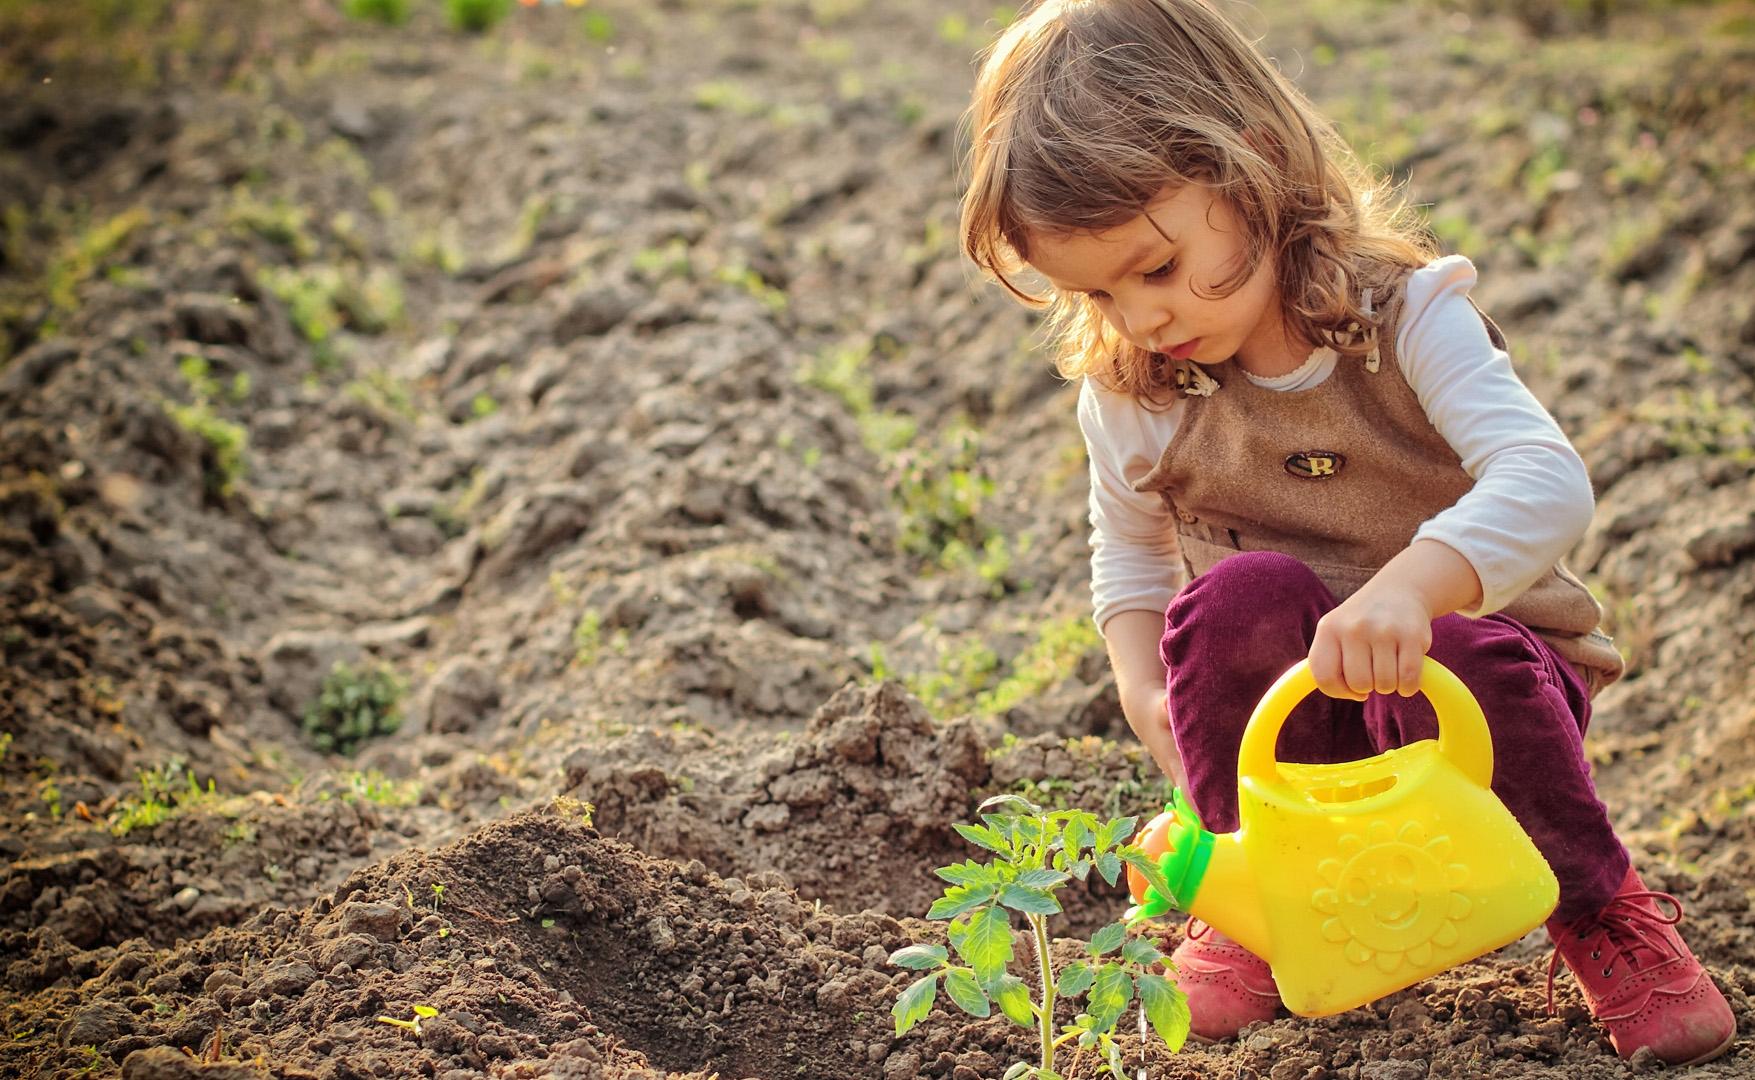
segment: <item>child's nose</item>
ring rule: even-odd
[[[1117,307],[1122,319],[1124,333],[1136,342],[1143,343],[1155,349],[1159,343],[1156,339],[1161,335],[1170,320],[1168,311],[1160,304],[1142,298],[1129,303],[1118,303]]]

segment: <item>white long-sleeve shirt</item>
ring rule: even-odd
[[[1422,524],[1413,538],[1439,540],[1462,554],[1476,570],[1484,589],[1480,606],[1461,613],[1474,618],[1498,611],[1520,595],[1579,541],[1594,514],[1594,497],[1584,463],[1551,416],[1516,376],[1507,353],[1492,346],[1480,317],[1467,298],[1478,276],[1470,260],[1457,254],[1437,259],[1410,275],[1395,348],[1403,373],[1435,428],[1455,450],[1475,486],[1455,504]],[[1180,581],[1173,517],[1157,493],[1137,493],[1129,485],[1151,469],[1175,433],[1184,409],[1180,398],[1163,412],[1151,412],[1126,395],[1104,391],[1088,377],[1081,386],[1078,413],[1091,465],[1090,508],[1094,618],[1099,630],[1116,613],[1130,609],[1164,612]],[[1257,385],[1281,391],[1303,390],[1318,385],[1333,372],[1339,355],[1321,347],[1297,371],[1269,379],[1243,373]]]

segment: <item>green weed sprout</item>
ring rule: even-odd
[[[211,777],[203,789],[195,775],[179,757],[172,759],[150,771],[136,770],[141,794],[124,796],[106,821],[113,835],[123,837],[138,828],[153,828],[181,810],[205,801],[215,801],[219,798],[214,781]]]
[[[359,671],[342,662],[337,662],[326,677],[317,698],[307,707],[303,717],[303,729],[318,749],[350,754],[366,739],[397,731],[403,721],[397,706],[404,688],[402,683],[388,667],[381,666]]]
[[[1122,842],[1132,835],[1138,818],[1129,815],[1104,822],[1081,809],[1050,812],[1015,794],[1000,794],[983,801],[978,809],[983,825],[955,824],[959,835],[998,856],[984,865],[971,860],[934,871],[950,884],[928,912],[928,919],[951,919],[947,938],[966,966],[955,964],[944,946],[917,944],[895,951],[890,963],[927,972],[904,991],[891,1011],[899,1037],[930,1013],[941,978],[948,997],[971,1016],[988,1017],[995,1003],[1012,1022],[1040,1030],[1040,1063],[1015,1062],[1004,1074],[1004,1080],[1063,1080],[1054,1067],[1055,1049],[1072,1040],[1081,1048],[1098,1048],[1116,1080],[1125,1080],[1114,1028],[1135,998],[1153,1029],[1172,1052],[1179,1050],[1189,1032],[1190,1016],[1186,998],[1172,980],[1154,970],[1166,958],[1147,938],[1130,936],[1125,922],[1114,922],[1094,933],[1084,958],[1053,972],[1046,918],[1063,910],[1054,893],[1074,878],[1083,882],[1094,867],[1108,884],[1117,884],[1125,865],[1134,867],[1157,889],[1167,886],[1158,865],[1138,847]],[[1006,970],[1013,958],[1012,911],[1022,914],[1033,936],[1040,996],[1034,997],[1025,981]],[[1053,1022],[1057,999],[1085,997],[1085,1010],[1055,1036]]]

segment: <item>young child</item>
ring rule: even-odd
[[[1496,790],[1554,868],[1562,898],[1547,930],[1620,1055],[1648,1047],[1669,1064],[1708,1060],[1729,1048],[1736,1026],[1727,1002],[1675,931],[1681,905],[1644,887],[1594,790],[1582,744],[1593,695],[1623,670],[1591,594],[1559,561],[1589,526],[1594,498],[1581,458],[1512,370],[1499,329],[1468,299],[1477,273],[1463,256],[1439,257],[1297,89],[1203,0],[1046,0],[1005,31],[985,58],[971,107],[972,151],[961,226],[966,254],[1022,300],[1048,304],[1063,377],[1082,379],[1079,416],[1090,456],[1094,600],[1128,721],[1161,768],[1185,787],[1211,830],[1237,828],[1237,749],[1251,708],[1286,668],[1307,656],[1320,689],[1293,712],[1278,747],[1282,761],[1343,762],[1437,734],[1432,709],[1416,689],[1428,653],[1471,687],[1493,727]],[[1221,1038],[1275,1014],[1280,1002],[1267,964],[1193,919],[1173,956],[1200,1037]],[[1051,286],[1036,298],[1012,278],[1027,266]]]

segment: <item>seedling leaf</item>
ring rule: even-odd
[[[1173,893],[1167,879],[1157,862],[1138,848],[1128,847],[1122,849],[1119,854],[1124,862],[1138,871],[1146,880],[1149,885],[1165,898],[1171,898]]]
[[[1133,980],[1119,964],[1107,963],[1099,970],[1087,1001],[1094,1028],[1103,1031],[1109,1031],[1124,1011],[1133,994]]]
[[[998,874],[993,866],[978,863],[972,860],[939,868],[933,872],[940,878],[958,885],[970,885],[997,880]]]
[[[1105,851],[1114,846],[1125,837],[1131,836],[1138,816],[1128,816],[1113,819],[1102,826],[1098,831],[1095,847],[1100,851]]]
[[[1019,827],[1021,819],[1011,816],[985,814],[981,817],[993,834],[998,837],[1007,847],[1009,853],[1014,853],[1023,840]]]
[[[1040,889],[1028,888],[1015,884],[1008,884],[1000,891],[999,900],[1001,904],[1026,914],[1041,915],[1055,914],[1061,912],[1062,908],[1057,899],[1050,894]]]
[[[1122,960],[1148,967],[1159,962],[1165,957],[1150,941],[1143,938],[1131,938],[1122,946]]]
[[[1050,888],[1066,881],[1070,875],[1058,870],[1043,868],[1029,869],[1019,875],[1016,881],[1016,885],[1032,888]]]
[[[1101,956],[1113,951],[1122,945],[1126,938],[1126,928],[1124,923],[1116,922],[1103,927],[1093,935],[1088,950],[1091,956]]]
[[[412,1006],[413,1010],[418,1016],[428,1019],[433,1018],[439,1015],[439,1010],[431,1006],[417,1004]]]
[[[1093,838],[1090,828],[1082,817],[1074,816],[1066,825],[1063,832],[1064,850],[1075,859],[1082,849],[1090,844]]]
[[[1013,957],[1012,935],[1009,917],[997,907],[987,907],[972,917],[964,934],[953,941],[959,953],[983,980],[991,982],[1002,974]]]
[[[945,974],[945,989],[949,997],[966,1012],[975,1017],[984,1018],[991,1014],[991,1004],[985,992],[981,989],[974,976],[967,968],[953,968]]]
[[[939,973],[935,972],[919,979],[904,991],[892,1009],[897,1037],[904,1034],[928,1014],[936,997]]]
[[[889,962],[905,968],[916,969],[926,969],[936,967],[948,960],[948,949],[938,945],[916,944],[898,950],[889,956]]]
[[[943,897],[933,903],[926,916],[930,919],[954,918],[991,900],[996,889],[994,884],[989,883],[976,886],[952,886],[946,889]]]
[[[1008,1018],[1021,1026],[1028,1028],[1036,1024],[1037,1016],[1027,985],[1017,976],[1008,974],[1002,976],[988,989],[993,999]]]
[[[1186,996],[1165,977],[1153,974],[1141,974],[1137,981],[1141,1004],[1154,1030],[1172,1053],[1179,1051],[1186,1039],[1191,1026],[1191,1015]]]
[[[1084,993],[1093,984],[1095,973],[1092,968],[1083,961],[1077,961],[1070,964],[1063,970],[1057,983],[1056,991],[1058,996],[1067,997],[1076,997]]]
[[[1097,869],[1107,883],[1112,886],[1117,883],[1122,867],[1122,863],[1113,852],[1105,851],[1096,859]]]
[[[1009,856],[1011,852],[1010,844],[993,830],[989,828],[961,823],[957,823],[953,827],[963,838],[976,845],[990,851]]]

